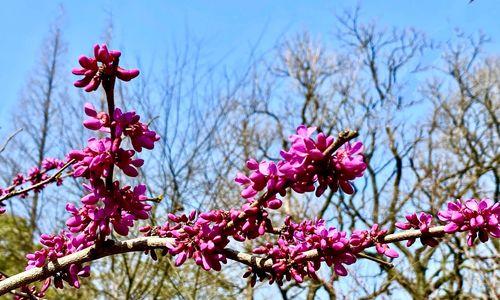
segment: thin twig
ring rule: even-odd
[[[6,148],[9,142],[19,133],[24,130],[21,128],[20,128],[17,130],[8,137],[4,143],[0,147],[0,153],[2,153]]]
[[[394,268],[394,264],[385,261],[376,257],[369,255],[365,253],[358,253],[357,255],[358,257],[367,259],[375,262],[382,265],[383,266],[390,269],[393,268]]]

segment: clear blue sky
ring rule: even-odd
[[[335,14],[358,3],[345,0],[317,1],[264,0],[242,1],[64,1],[65,15],[63,21],[64,37],[68,44],[67,64],[69,77],[71,67],[76,66],[76,60],[79,54],[89,52],[92,45],[102,38],[108,12],[112,12],[115,26],[115,37],[114,48],[126,48],[126,56],[134,61],[137,57],[146,62],[162,59],[169,44],[174,40],[182,43],[187,29],[193,37],[206,41],[212,52],[222,54],[231,51],[233,57],[245,57],[250,48],[264,31],[260,47],[269,47],[283,33],[306,29],[314,34],[328,38],[335,23]],[[366,19],[373,19],[387,26],[411,26],[426,32],[429,37],[444,40],[451,36],[454,28],[460,27],[471,33],[481,30],[494,39],[488,49],[494,53],[499,53],[500,13],[500,0],[476,0],[470,4],[468,0],[372,0],[359,2],[362,8],[362,16]],[[50,25],[59,11],[60,1],[14,1],[3,1],[0,11],[0,81],[2,85],[0,92],[0,126],[6,124],[8,113],[17,99],[30,70],[34,68],[43,39],[47,34]],[[0,129],[0,136],[6,134]]]

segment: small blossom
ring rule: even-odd
[[[114,161],[111,150],[112,146],[111,138],[98,139],[92,138],[88,140],[87,148],[80,150],[72,150],[68,155],[68,159],[73,159],[77,161],[73,166],[74,171],[73,176],[76,177],[84,177],[88,179],[91,177],[103,177],[107,176],[110,168]]]
[[[54,260],[86,248],[92,245],[93,241],[88,240],[81,236],[76,236],[63,230],[60,234],[54,235],[42,234],[40,238],[40,242],[44,247],[40,250],[34,252],[34,253],[26,255],[28,262],[27,270],[36,267],[41,268],[50,260]],[[71,264],[67,269],[56,274],[55,278],[61,280],[60,282],[54,281],[56,287],[62,287],[62,280],[66,281],[72,286],[76,288],[80,287],[78,277],[88,277],[89,275],[90,267],[77,264]],[[44,285],[43,291],[47,289]]]
[[[159,135],[155,132],[149,129],[148,125],[144,123],[140,122],[140,116],[133,111],[124,113],[118,108],[116,108],[114,114],[116,135],[118,136],[122,134],[130,138],[133,147],[137,152],[141,152],[143,148],[150,150],[154,149],[154,143],[160,139]]]
[[[357,230],[353,231],[349,241],[351,247],[355,253],[361,252],[365,249],[374,245],[378,253],[386,256],[390,258],[396,258],[399,256],[397,252],[389,247],[386,243],[381,242],[381,238],[382,238],[387,234],[387,230],[383,229],[379,229],[379,224],[374,224],[370,230]]]
[[[423,245],[427,245],[431,247],[437,246],[438,242],[436,239],[428,235],[430,226],[432,225],[432,215],[422,212],[419,214],[415,213],[406,215],[407,222],[398,222],[394,225],[400,229],[407,230],[412,228],[420,230],[422,234],[420,240]],[[415,239],[408,239],[406,246],[408,247],[412,245],[415,241]]]
[[[85,103],[84,107],[84,111],[85,113],[89,118],[84,121],[83,125],[87,128],[93,130],[99,130],[103,128],[104,127],[110,127],[110,118],[108,114],[104,112],[97,112],[94,106],[90,103]]]
[[[79,61],[81,68],[76,68],[71,71],[75,75],[83,75],[83,78],[75,82],[75,87],[83,88],[87,92],[95,91],[99,86],[104,76],[115,76],[124,81],[129,81],[139,75],[139,70],[135,69],[130,70],[126,70],[117,65],[117,61],[121,55],[120,51],[112,50],[108,50],[106,44],[94,46],[94,58],[81,55]]]
[[[447,233],[461,232],[468,231],[467,243],[470,247],[474,244],[474,240],[478,237],[481,242],[485,242],[488,241],[490,235],[495,238],[500,238],[500,228],[499,224],[500,216],[500,203],[495,203],[489,199],[484,199],[480,200],[472,198],[462,201],[448,202],[447,209],[438,213],[438,217],[441,221],[446,222],[444,230]]]
[[[354,190],[350,181],[363,175],[366,165],[364,161],[363,146],[361,142],[357,142],[352,145],[347,143],[335,152],[331,157],[325,158],[324,152],[331,146],[334,141],[333,137],[328,137],[321,133],[317,134],[316,141],[311,137],[317,128],[302,125],[297,128],[297,133],[290,137],[291,146],[288,151],[284,150],[280,152],[283,159],[277,162],[258,162],[253,159],[247,161],[246,166],[251,171],[249,177],[242,173],[238,173],[235,181],[244,188],[240,195],[244,198],[252,198],[265,189],[271,193],[284,195],[287,184],[296,192],[301,193],[316,191],[316,196],[321,196],[329,186],[333,191],[337,191],[339,187],[347,194],[352,194]]]

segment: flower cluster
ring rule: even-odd
[[[160,137],[153,131],[149,130],[147,126],[139,121],[140,117],[134,112],[123,113],[117,108],[114,115],[117,118],[110,118],[105,112],[97,112],[91,104],[86,104],[84,108],[85,112],[90,118],[86,120],[86,127],[95,130],[103,130],[112,133],[113,140],[109,137],[101,139],[91,138],[84,150],[74,150],[69,153],[68,157],[75,160],[74,169],[74,177],[82,177],[89,179],[90,183],[83,186],[90,192],[81,199],[83,206],[79,208],[69,204],[66,209],[74,216],[67,221],[68,226],[73,233],[83,232],[87,235],[96,238],[99,232],[102,236],[110,235],[112,230],[121,235],[127,235],[135,220],[147,219],[151,206],[145,202],[149,199],[145,196],[146,190],[145,185],[139,185],[133,188],[129,186],[121,187],[118,181],[114,181],[110,186],[106,181],[112,174],[113,167],[116,166],[122,170],[125,175],[132,177],[138,176],[138,169],[143,165],[144,161],[135,157],[136,151],[123,149],[121,145],[124,138],[129,137],[132,144],[137,144],[152,150],[154,143]]]
[[[113,143],[110,138],[106,138],[100,139],[92,138],[88,140],[87,147],[82,150],[73,150],[69,153],[68,158],[76,160],[76,162],[73,167],[75,177],[83,177],[91,180],[97,178],[105,177],[109,175],[110,168],[113,164],[120,168],[127,176],[134,177],[138,176],[137,168],[141,167],[144,162],[142,159],[134,159],[135,151],[133,150],[125,150],[119,147],[117,140]]]
[[[447,203],[447,209],[438,213],[438,217],[441,221],[446,222],[444,230],[447,233],[451,233],[468,231],[467,242],[469,246],[472,246],[477,236],[482,243],[488,241],[489,237],[498,238],[500,237],[500,227],[499,223],[500,217],[500,203],[496,202],[496,203],[489,199],[480,199],[482,200],[471,198],[473,199],[461,200]]]
[[[382,242],[381,240],[387,233],[387,229],[380,229],[379,224],[373,224],[370,230],[354,230],[350,238],[350,244],[353,250],[354,250],[358,253],[369,247],[375,245],[376,250],[378,254],[384,255],[390,258],[397,258],[399,255],[394,249],[390,248],[387,244]]]
[[[74,177],[81,177],[89,179],[90,183],[83,186],[90,192],[81,199],[83,206],[79,208],[73,205],[67,205],[67,209],[73,216],[66,222],[72,233],[83,232],[87,235],[96,238],[99,233],[103,236],[110,235],[112,230],[121,235],[127,235],[135,220],[147,219],[151,206],[145,202],[149,199],[145,196],[146,190],[145,185],[139,185],[133,188],[129,186],[121,187],[118,181],[114,181],[110,186],[106,181],[112,174],[113,167],[117,166],[126,175],[132,177],[138,176],[138,169],[143,165],[144,161],[135,157],[136,152],[130,149],[126,150],[121,147],[123,139],[128,137],[135,148],[139,151],[143,148],[152,149],[160,137],[145,124],[139,121],[140,117],[134,112],[128,112],[124,113],[117,107],[112,118],[104,112],[97,112],[92,104],[87,103],[84,108],[85,114],[90,117],[83,124],[91,130],[99,130],[110,133],[114,140],[109,137],[100,139],[94,138],[89,139],[87,146],[82,150],[74,150],[69,153],[68,157],[75,160],[74,169]]]
[[[426,245],[431,247],[435,247],[439,242],[433,237],[429,235],[429,229],[432,225],[432,221],[433,217],[429,214],[424,212],[420,212],[419,214],[415,213],[407,215],[405,217],[407,221],[405,222],[398,222],[394,225],[398,228],[403,230],[416,229],[420,230],[422,234],[420,238],[422,245]],[[406,245],[408,247],[412,245],[415,241],[415,239],[409,238]]]
[[[47,180],[49,177],[48,173],[53,170],[61,168],[64,166],[65,162],[61,160],[54,158],[46,158],[41,163],[40,167],[35,166],[30,169],[29,170],[26,175],[19,173],[13,178],[12,183],[9,187],[2,189],[0,187],[0,198],[6,196],[15,191],[17,187],[29,182],[33,187],[43,181]],[[38,193],[48,185],[44,184],[36,186],[37,187],[32,190],[36,193]],[[18,195],[22,198],[28,197],[28,192],[26,191]],[[61,185],[63,180],[60,176],[56,181],[57,185]],[[0,215],[2,212],[2,208],[0,208]]]
[[[89,118],[84,121],[84,126],[89,129],[94,130],[99,130],[105,132],[109,132],[113,129],[117,137],[123,135],[130,138],[131,143],[133,147],[137,152],[141,152],[143,148],[150,150],[152,150],[155,142],[159,140],[159,135],[155,132],[149,129],[148,125],[140,121],[140,116],[133,111],[123,113],[120,108],[115,108],[113,115],[113,123],[108,113],[102,112],[98,112],[92,104],[86,103],[84,107],[85,113]]]
[[[94,58],[89,57],[82,55],[79,59],[80,68],[76,68],[72,70],[72,73],[76,75],[83,75],[84,77],[73,84],[77,87],[82,88],[87,92],[95,91],[99,86],[104,77],[110,78],[115,76],[124,81],[129,81],[139,75],[139,70],[135,69],[130,70],[126,70],[118,66],[119,57],[121,56],[121,52],[116,50],[109,50],[105,44],[101,45],[96,44],[94,47]]]
[[[317,134],[316,140],[311,137],[317,128],[302,125],[297,128],[297,133],[290,137],[291,146],[288,151],[284,150],[280,152],[283,159],[277,162],[258,162],[253,159],[248,160],[246,166],[251,172],[249,176],[239,172],[235,181],[244,187],[241,196],[245,198],[253,197],[266,188],[268,192],[284,195],[286,187],[291,187],[295,192],[302,193],[316,191],[316,196],[321,196],[329,186],[334,192],[341,188],[343,192],[350,194],[354,193],[354,189],[350,181],[363,175],[366,165],[363,154],[363,146],[361,142],[357,142],[352,145],[348,142],[333,154],[327,153],[334,142],[334,138],[323,133]]]
[[[143,148],[150,150],[154,149],[154,143],[160,139],[159,135],[155,132],[149,129],[147,124],[140,122],[140,116],[135,113],[134,111],[122,113],[121,109],[116,108],[114,112],[114,119],[116,123],[116,135],[121,135],[123,132],[123,135],[129,138],[133,147],[137,152],[141,152]]]
[[[91,240],[87,239],[85,235],[81,235],[75,236],[67,232],[63,231],[57,235],[53,235],[41,234],[40,243],[45,247],[25,257],[28,259],[28,266],[25,268],[28,270],[34,267],[43,267],[46,263],[88,247],[95,243]],[[68,272],[64,272],[54,275],[54,285],[58,288],[63,288],[63,281],[68,282],[70,286],[80,288],[79,277],[88,277],[90,274],[90,267],[79,264],[73,264],[68,268]]]
[[[135,186],[121,186],[119,181],[113,181],[113,171],[115,165],[126,175],[132,177],[138,176],[138,169],[143,165],[144,161],[135,157],[136,151],[140,152],[142,148],[153,149],[155,143],[160,137],[145,124],[140,122],[140,117],[134,112],[123,113],[117,107],[112,116],[104,112],[97,112],[93,105],[86,103],[84,109],[85,113],[89,118],[84,121],[84,126],[89,129],[109,133],[110,137],[89,139],[86,147],[81,150],[72,150],[68,155],[68,159],[73,160],[73,176],[88,179],[88,183],[83,183],[87,193],[81,200],[81,206],[68,203],[65,209],[72,215],[66,222],[69,232],[65,231],[58,235],[42,235],[40,243],[46,247],[28,256],[28,268],[44,266],[47,262],[75,252],[92,245],[99,241],[104,241],[113,231],[120,235],[126,236],[136,220],[148,219],[152,207],[147,203],[146,186],[142,184]],[[138,75],[138,70],[127,71],[117,66],[120,51],[109,51],[105,45],[95,47],[95,58],[81,57],[80,62],[83,68],[72,73],[86,76],[74,85],[84,87],[86,91],[95,90],[103,78],[114,80],[114,76],[127,81]],[[79,288],[78,278],[89,276],[90,267],[73,264],[54,276],[54,284],[58,287],[62,287],[62,280],[67,281],[71,286]],[[122,148],[122,140],[128,137],[135,150]],[[48,160],[42,165],[46,168],[52,167],[58,163],[52,160]],[[34,169],[30,174],[30,178],[34,178],[38,171]]]
[[[349,246],[349,240],[346,236],[346,232],[339,231],[333,227],[327,227],[325,220],[319,220],[315,221],[307,220],[297,224],[288,217],[285,220],[285,226],[276,243],[267,243],[254,249],[253,254],[265,255],[265,257],[272,260],[272,271],[268,273],[268,278],[271,283],[275,281],[282,286],[284,280],[291,280],[291,278],[300,283],[302,283],[305,277],[317,278],[316,273],[324,262],[329,266],[333,266],[334,271],[338,276],[343,276],[347,275],[347,271],[343,264],[349,265],[356,262],[355,254]],[[252,278],[252,283],[255,283],[255,279],[258,273],[255,273]],[[320,255],[311,255],[318,251],[322,254]]]
[[[172,255],[177,255],[176,262],[177,266],[182,265],[188,258],[192,259],[205,270],[213,269],[217,271],[221,269],[221,264],[226,263],[227,257],[223,251],[229,242],[230,237],[237,241],[244,241],[247,239],[253,239],[266,233],[271,226],[271,222],[268,218],[268,212],[262,208],[253,207],[248,203],[238,210],[234,209],[229,211],[219,210],[214,210],[196,215],[195,210],[188,215],[183,214],[179,216],[168,214],[169,221],[161,226],[141,228],[141,231],[147,236],[155,235],[156,236],[173,238],[175,242],[172,245],[168,244],[169,252]],[[239,218],[242,213],[246,214],[246,218]],[[228,226],[231,221],[234,226]]]
[[[256,283],[257,278],[281,284],[292,279],[300,283],[307,277],[314,278],[322,263],[327,263],[339,277],[347,275],[346,265],[356,263],[358,254],[373,246],[379,254],[392,258],[398,258],[398,253],[392,249],[384,239],[388,231],[375,224],[368,230],[354,230],[350,236],[334,227],[327,227],[324,220],[306,220],[299,223],[293,222],[290,217],[286,217],[283,227],[278,231],[273,228],[267,216],[263,226],[252,228],[259,233],[253,236],[248,231],[242,230],[240,214],[244,212],[246,216],[253,217],[253,210],[257,214],[268,213],[264,210],[259,212],[259,207],[247,205],[253,203],[250,199],[243,209],[227,211],[217,210],[199,214],[197,219],[194,211],[189,215],[176,216],[169,213],[169,218],[173,225],[167,222],[162,227],[148,227],[141,229],[147,236],[154,235],[173,238],[174,243],[167,245],[170,254],[177,255],[176,266],[182,265],[188,258],[194,258],[196,262],[206,270],[219,270],[221,264],[226,262],[228,255],[225,249],[230,237],[237,241],[243,241],[247,238],[251,239],[267,233],[279,234],[275,242],[267,242],[252,250],[253,254],[259,255],[267,263],[258,265],[251,265],[243,277],[250,277],[252,285]],[[500,229],[498,223],[500,205],[487,199],[479,200],[472,199],[464,201],[450,202],[447,211],[439,212],[440,219],[447,222],[445,232],[469,231],[469,241],[478,235],[483,242],[488,239],[488,234],[498,239]],[[443,233],[431,233],[432,215],[425,213],[406,215],[406,222],[397,222],[396,227],[405,230],[413,228],[419,230],[418,237],[424,245],[435,247]],[[415,238],[409,237],[407,247],[414,243]],[[227,226],[229,222],[234,222],[235,226]]]
[[[26,285],[19,288],[20,294],[16,293],[13,295],[13,299],[16,300],[23,300],[42,299],[46,296],[46,292],[50,286],[52,280],[51,278],[47,278],[44,282],[41,288],[39,289],[38,290],[36,286],[32,286]],[[7,277],[1,274],[0,275],[0,281],[6,279]]]
[[[96,189],[90,185],[84,185],[91,192],[80,200],[84,204],[80,209],[72,204],[67,204],[66,210],[74,216],[67,220],[66,224],[71,232],[75,233],[83,233],[84,235],[95,239],[99,232],[105,236],[110,235],[112,229],[117,233],[124,236],[128,235],[129,227],[133,226],[135,220],[148,219],[148,214],[151,209],[151,205],[147,204],[148,199],[145,195],[146,189],[145,185],[139,185],[132,189],[129,185],[120,189],[119,181],[115,181],[113,189],[111,193],[103,187]],[[101,202],[103,206],[97,204]]]

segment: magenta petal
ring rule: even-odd
[[[116,76],[120,79],[124,81],[129,81],[139,75],[140,71],[137,69],[126,70],[120,67],[117,67],[117,71]]]
[[[180,266],[186,261],[187,257],[187,256],[186,252],[180,252],[175,261],[175,266]]]
[[[395,228],[396,227],[403,230],[407,230],[411,228],[411,225],[409,223],[403,222],[398,222],[395,224]]]
[[[444,232],[448,233],[452,233],[456,232],[459,228],[457,224],[452,222],[450,223],[448,223],[444,228]]]
[[[399,257],[399,254],[393,249],[389,248],[383,253],[387,256],[391,258],[395,258]]]
[[[73,69],[72,70],[72,74],[77,75],[85,75],[85,74],[87,71],[87,69],[83,68],[75,68]]]
[[[82,67],[86,69],[97,69],[97,62],[93,59],[83,55],[79,57],[79,62]]]
[[[100,120],[93,118],[92,118],[85,120],[83,123],[83,125],[87,128],[91,130],[97,130],[101,128],[102,126]]]
[[[348,273],[346,268],[340,263],[336,263],[334,266],[334,271],[337,275],[342,276],[346,276]]]

